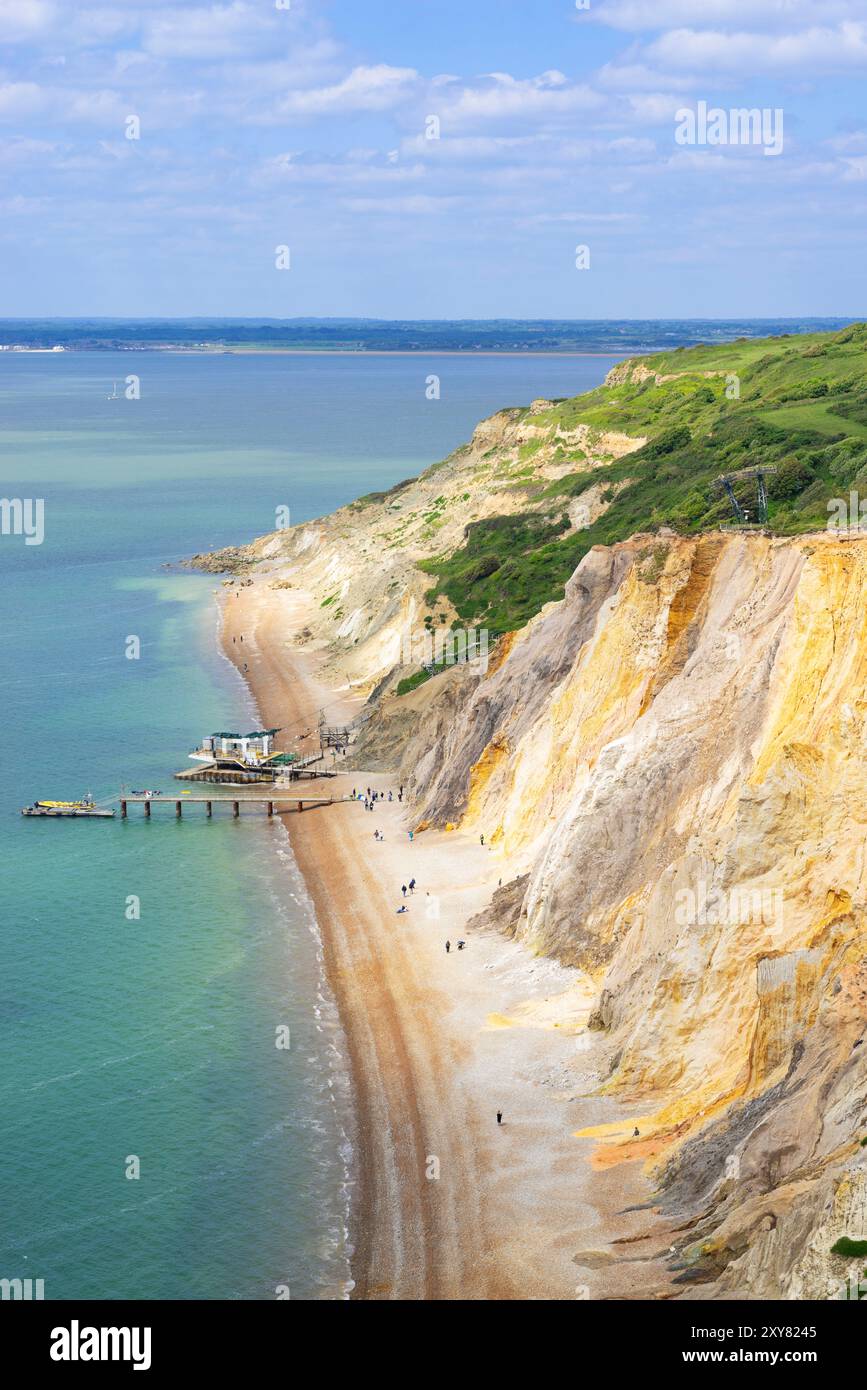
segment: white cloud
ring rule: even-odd
[[[37,114],[44,109],[46,102],[46,93],[39,85],[31,82],[0,84],[0,118],[18,119]]]
[[[143,48],[156,56],[171,59],[208,60],[237,57],[256,50],[267,39],[276,37],[276,12],[238,0],[230,4],[177,8],[159,14],[146,22],[143,38]]]
[[[56,6],[48,0],[3,0],[0,9],[0,40],[8,42],[24,41],[40,36],[49,30],[59,17]]]
[[[751,29],[780,28],[789,30],[801,23],[812,25],[820,9],[822,21],[847,20],[862,15],[867,16],[867,0],[822,0],[819,6],[815,0],[601,0],[593,4],[585,17],[623,30],[640,31],[667,29],[673,26],[699,27],[704,25],[749,24]]]
[[[57,151],[57,147],[52,143],[45,141],[22,137],[17,137],[6,141],[0,141],[0,165],[7,166],[25,164],[29,166],[38,163],[44,163],[49,157],[53,157]]]
[[[646,126],[657,126],[674,122],[676,110],[681,106],[680,100],[672,94],[664,93],[640,93],[629,96],[628,104],[633,117],[639,124]]]
[[[667,89],[677,91],[685,91],[696,85],[701,80],[693,74],[675,73],[661,73],[643,63],[624,62],[605,64],[596,75],[596,81],[599,86],[612,91],[634,91]]]
[[[289,152],[278,155],[263,162],[250,176],[253,186],[281,184],[290,188],[308,186],[327,185],[351,188],[383,183],[388,186],[419,181],[425,177],[425,170],[420,164],[400,165],[387,163],[380,152],[358,151],[340,158],[328,160],[318,157]]]
[[[668,32],[653,42],[646,51],[648,60],[664,68],[736,75],[743,77],[759,73],[803,73],[810,76],[864,68],[867,64],[867,23],[845,22],[835,28],[814,27],[795,33],[776,35],[753,32],[730,33],[684,29]]]
[[[581,211],[546,212],[536,213],[520,219],[521,225],[529,226],[568,223],[578,227],[591,224],[599,226],[615,227],[635,224],[637,214],[630,212],[605,213],[585,210]]]
[[[614,160],[628,163],[652,157],[656,149],[653,140],[625,136],[612,139],[591,135],[572,138],[560,133],[538,132],[524,136],[455,136],[432,141],[418,135],[404,140],[400,147],[400,154],[426,161],[428,165],[471,169],[475,178],[477,168],[499,170],[505,165],[532,167],[534,179],[553,169],[562,173],[565,165],[609,164]]]
[[[247,95],[254,92],[288,91],[295,88],[306,89],[320,86],[336,81],[340,70],[337,65],[341,49],[329,39],[322,39],[293,47],[290,56],[228,63],[216,73],[231,87]]]
[[[386,111],[402,103],[414,93],[418,83],[418,73],[413,68],[397,68],[384,64],[355,67],[342,81],[328,86],[298,90],[289,94],[279,103],[278,110],[281,114],[311,116],[350,113],[360,111]]]
[[[483,123],[557,121],[583,111],[589,111],[601,105],[603,99],[585,84],[571,84],[561,71],[550,70],[530,79],[517,79],[506,73],[494,73],[485,78],[458,88],[455,83],[437,92],[434,114],[441,116],[444,128],[459,129]]]
[[[368,198],[350,198],[345,201],[345,206],[355,212],[398,214],[410,214],[416,216],[425,216],[430,214],[449,210],[466,199],[451,195],[439,196],[416,194],[404,196]]]
[[[852,151],[860,153],[867,150],[867,130],[856,130],[847,132],[831,138],[825,142],[830,148],[841,152]]]
[[[467,163],[500,161],[524,155],[532,158],[539,149],[539,136],[533,135],[507,137],[489,136],[454,136],[431,141],[421,134],[402,140],[400,147],[401,154],[425,158],[442,163]]]

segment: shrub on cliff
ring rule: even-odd
[[[777,473],[769,476],[767,480],[768,494],[771,499],[785,500],[794,497],[814,482],[815,474],[808,462],[795,456],[789,456],[781,461],[777,467]]]

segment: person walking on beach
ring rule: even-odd
[[[406,885],[402,885],[402,894],[405,899],[407,891],[407,887]]]
[[[409,881],[408,887],[411,894],[414,893],[414,889],[416,882],[414,878]]]
[[[484,837],[483,833],[480,837],[480,843],[483,847],[484,846],[485,840],[484,841]]]
[[[390,790],[388,794],[388,801],[392,803],[393,797],[393,792]]]
[[[497,1113],[496,1111],[497,1124],[500,1125],[502,1124],[503,1115],[502,1111],[498,1109]]]
[[[408,833],[409,839],[411,843],[413,840],[414,833],[411,829]]]
[[[450,949],[451,945],[450,940],[447,939],[445,943],[445,950],[447,954],[450,953]]]

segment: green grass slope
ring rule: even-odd
[[[433,580],[427,601],[446,595],[464,623],[480,623],[501,631],[523,626],[546,602],[561,598],[566,580],[592,545],[614,543],[637,532],[669,527],[682,534],[696,533],[732,521],[730,503],[711,486],[718,476],[763,464],[778,468],[769,482],[768,530],[780,535],[793,535],[827,526],[829,498],[847,498],[852,488],[867,499],[867,324],[855,324],[838,332],[700,346],[630,360],[615,371],[613,381],[581,396],[552,403],[550,410],[533,412],[532,423],[552,436],[580,425],[647,438],[641,449],[602,467],[578,469],[537,491],[527,514],[488,517],[467,527],[462,547],[421,564]],[[588,529],[571,529],[565,507],[585,490],[598,483],[613,485],[609,507]],[[756,517],[756,483],[744,480],[734,488],[741,502]]]

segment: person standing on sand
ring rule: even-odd
[[[406,885],[402,885],[402,894],[405,899],[407,891],[407,887]]]
[[[502,1125],[503,1113],[500,1109],[496,1112],[497,1124]]]
[[[483,847],[484,846],[485,840],[484,841],[484,837],[483,833],[480,837],[480,843]]]
[[[450,940],[447,939],[445,943],[445,950],[447,954],[450,953],[450,947],[451,945]]]
[[[411,829],[408,833],[409,839],[411,843],[413,840],[414,833]]]
[[[414,893],[414,889],[416,882],[414,878],[409,881],[408,887],[411,894]]]

